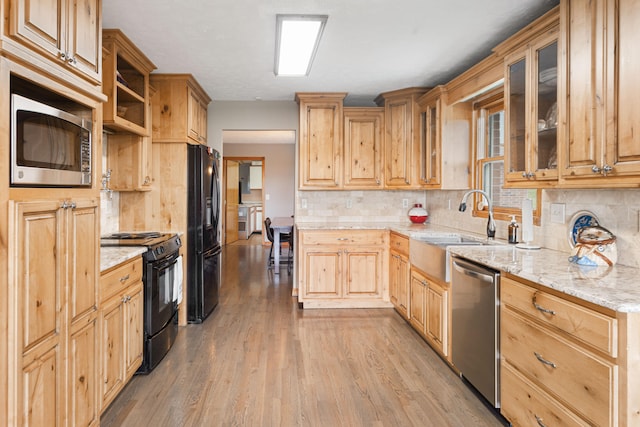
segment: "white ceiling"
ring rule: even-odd
[[[213,100],[294,100],[295,92],[327,91],[348,92],[346,105],[371,105],[378,93],[413,86],[432,86],[444,83],[491,53],[491,48],[534,19],[557,4],[557,0],[251,0],[104,0],[103,5],[103,28],[120,28],[157,66],[157,73],[192,73]],[[306,77],[275,77],[273,73],[276,17],[279,13],[302,14],[328,14],[329,18],[310,75]]]

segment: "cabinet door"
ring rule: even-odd
[[[398,305],[398,290],[399,282],[400,260],[399,261],[400,255],[392,252],[390,253],[389,268],[389,289],[390,301],[397,309]]]
[[[319,249],[317,248],[306,248],[302,251],[305,264],[304,290],[304,297],[309,298],[336,298],[342,296],[342,270],[341,266],[342,256],[342,248],[328,248]]]
[[[412,119],[412,104],[410,100],[403,99],[397,101],[391,100],[385,105],[386,123],[385,129],[387,136],[385,143],[385,185],[392,188],[399,187],[401,188],[410,186],[411,182],[411,159],[413,144]]]
[[[101,33],[102,29],[101,12],[101,0],[69,0],[68,9],[69,18],[68,23],[67,51],[72,63],[73,67],[80,71],[97,82],[101,82],[101,68],[102,52]]]
[[[63,38],[67,23],[67,0],[48,0],[44,1],[24,0],[12,0],[10,6],[12,13],[12,17],[11,34],[38,48],[42,49],[55,57],[60,57],[65,47]]]
[[[206,144],[206,133],[205,129],[206,125],[206,108],[194,92],[189,88],[188,105],[188,136],[201,144]]]
[[[432,281],[429,284],[426,297],[427,301],[427,313],[426,332],[432,343],[443,355],[448,356],[448,291]]]
[[[408,258],[400,255],[397,260],[397,297],[396,308],[405,318],[409,319],[410,314],[409,310],[410,306],[409,295],[410,297],[410,267]]]
[[[15,425],[26,426],[62,426],[65,415],[63,408],[65,404],[64,393],[64,374],[62,350],[61,345],[57,344],[41,354],[33,352],[23,360],[23,366],[21,384],[18,392],[21,397],[16,397],[19,401],[18,409],[19,413]]]
[[[382,135],[384,113],[383,109],[349,108],[344,109],[344,188],[382,188]]]
[[[131,377],[142,363],[144,338],[143,319],[143,288],[141,284],[130,288],[127,293],[128,297],[125,307],[126,323],[125,339],[126,341],[126,359],[125,361],[127,378]]]
[[[382,283],[382,250],[374,248],[369,249],[361,248],[357,250],[349,249],[345,252],[345,255],[344,296],[353,298],[372,297],[378,297],[381,295]]]
[[[410,322],[417,331],[423,335],[426,333],[426,324],[427,326],[426,312],[427,294],[428,284],[425,277],[418,273],[419,272],[411,271],[410,294]]]
[[[441,148],[440,144],[441,138],[441,99],[438,97],[427,104],[423,109],[420,115],[421,128],[420,137],[420,152],[419,157],[420,173],[419,182],[421,186],[432,187],[438,187],[440,183]]]
[[[300,148],[299,152],[300,158],[299,168],[300,172],[300,188],[339,188],[342,184],[341,174],[342,150],[342,137],[343,122],[342,99],[338,100],[310,101],[300,101]]]
[[[90,426],[99,424],[98,409],[98,380],[99,376],[98,359],[97,314],[93,313],[86,322],[80,324],[78,330],[71,333],[69,345],[69,402],[70,426]]]
[[[68,259],[70,260],[68,268],[69,300],[69,318],[72,324],[80,317],[92,311],[97,310],[98,282],[99,269],[98,264],[98,253],[99,219],[97,202],[93,200],[83,200],[75,202],[76,207],[68,211],[67,242]]]
[[[106,302],[101,309],[101,347],[100,351],[101,355],[102,389],[101,388],[102,408],[105,408],[113,399],[124,384],[125,372],[124,360],[125,344],[123,332],[125,319],[124,314],[124,304],[122,295],[117,295]]]

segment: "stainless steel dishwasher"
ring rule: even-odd
[[[452,256],[451,296],[452,312],[452,361],[463,377],[474,387],[496,408],[500,408],[499,366],[500,362],[499,343],[499,289],[500,273],[484,266],[456,256]]]

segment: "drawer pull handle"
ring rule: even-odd
[[[535,357],[542,363],[546,365],[550,366],[555,369],[557,366],[556,364],[543,358],[539,353],[535,352],[534,353]]]
[[[534,307],[538,310],[543,313],[552,315],[556,315],[556,312],[553,310],[544,308],[536,303],[536,296],[534,295],[532,299],[532,303]]]
[[[338,241],[345,241],[349,240],[349,238],[337,238]]]
[[[129,279],[130,275],[128,274],[120,278],[120,282],[123,283]]]
[[[546,426],[543,422],[542,418],[541,418],[538,416],[534,414],[535,418],[537,422],[540,427],[546,427]]]

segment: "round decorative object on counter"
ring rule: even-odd
[[[420,203],[416,203],[413,208],[410,209],[408,213],[411,222],[419,224],[423,223],[427,220],[428,216],[428,212],[424,209]]]
[[[576,212],[572,218],[569,223],[569,242],[571,247],[574,248],[577,243],[577,239],[579,231],[584,227],[595,226],[599,226],[599,221],[597,217],[592,212],[584,210]]]

